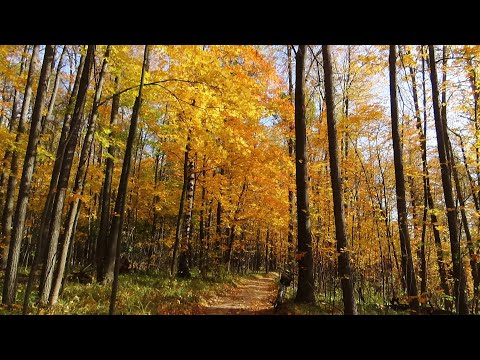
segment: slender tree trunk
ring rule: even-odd
[[[117,149],[113,144],[110,144],[108,148],[108,153],[109,155],[105,161],[105,176],[103,184],[101,203],[101,212],[99,230],[97,241],[96,258],[97,269],[96,270],[97,282],[103,282],[105,279],[105,275],[107,268],[111,278],[113,278],[114,262],[116,250],[115,247],[116,243],[110,242],[108,237],[110,218],[110,209],[111,189],[114,166],[114,161]],[[116,93],[113,95],[110,122],[110,127],[113,129],[117,122],[118,114],[119,110],[120,96],[118,92],[119,88],[119,77],[117,76],[115,80],[116,88]],[[110,132],[110,139],[115,135]],[[107,261],[107,250],[110,255]]]
[[[0,206],[4,203],[3,197],[5,194],[3,188],[5,184],[5,180],[8,173],[7,168],[9,167],[12,154],[12,149],[6,149],[2,163],[2,170],[0,173]],[[9,126],[8,128],[9,132],[13,132],[16,121],[18,114],[19,92],[15,87],[13,98],[12,111]],[[25,45],[23,54],[22,55],[19,76],[22,76],[27,62],[27,53],[29,46]],[[3,269],[6,265],[6,262],[8,254],[8,248],[5,252],[6,255],[2,258],[4,260],[4,264]],[[0,250],[0,257],[2,254]],[[8,244],[8,241],[4,242]],[[2,212],[4,211],[2,208]]]
[[[439,271],[441,286],[446,296],[445,304],[447,309],[450,310],[452,305],[450,300],[448,300],[450,296],[450,291],[447,282],[447,273],[445,267],[444,257],[440,233],[436,225],[438,221],[437,217],[434,212],[431,212],[431,220],[436,252],[437,264]],[[435,208],[430,184],[430,180],[427,163],[426,136],[427,114],[426,103],[427,97],[426,92],[425,69],[425,61],[422,56],[422,76],[423,80],[422,85],[423,97],[424,119],[423,131],[420,139],[424,139],[421,144],[422,148],[422,161],[425,165],[425,183],[427,192],[426,193],[428,205],[428,209],[434,210]]]
[[[236,223],[238,222],[238,217],[242,209],[242,203],[245,196],[246,192],[248,186],[247,179],[245,178],[239,198],[237,202],[236,207],[233,218],[233,225],[230,232],[227,253],[226,261],[227,265],[227,271],[230,272],[232,255],[233,250],[234,246],[235,234]]]
[[[190,162],[189,157],[190,147],[189,143],[187,143],[184,159],[183,183],[178,215],[177,218],[175,240],[173,251],[171,266],[171,275],[173,276],[177,275],[181,276],[182,272],[188,270],[188,265],[186,262],[186,257],[182,248],[182,238],[184,234],[182,232],[186,218],[184,215],[185,202],[185,198],[187,195],[189,184],[189,166]],[[180,251],[180,256],[177,255]]]
[[[177,276],[182,277],[190,277],[190,271],[189,267],[191,266],[191,249],[192,227],[192,214],[194,201],[195,185],[195,173],[194,175],[195,163],[192,157],[189,156],[187,171],[187,182],[186,195],[187,207],[184,214],[184,236],[185,240],[184,244],[180,244],[180,251],[179,266]],[[190,148],[188,151],[190,155]]]
[[[71,122],[71,127],[65,144],[64,155],[54,199],[48,239],[46,246],[48,250],[46,260],[42,269],[40,299],[40,304],[46,305],[49,300],[54,273],[54,269],[57,259],[57,250],[61,224],[62,212],[67,190],[75,149],[78,141],[80,130],[90,79],[91,68],[94,61],[95,49],[95,45],[89,45],[80,81],[79,89]]]
[[[42,262],[44,257],[46,239],[48,236],[49,227],[52,216],[52,208],[55,195],[55,190],[57,186],[64,155],[65,146],[69,132],[73,109],[78,93],[80,82],[80,78],[83,71],[85,60],[85,56],[82,55],[80,60],[72,92],[70,96],[65,115],[56,154],[55,160],[50,181],[49,188],[46,199],[39,228],[36,255],[38,258],[37,262],[38,264]],[[35,271],[36,267],[32,267],[31,274]]]
[[[456,309],[459,314],[468,314],[468,310],[467,297],[465,289],[466,281],[461,258],[459,235],[457,225],[457,212],[453,195],[449,166],[447,160],[447,143],[446,141],[448,134],[444,134],[444,130],[443,122],[447,119],[442,119],[439,98],[438,82],[436,68],[434,46],[429,44],[430,75],[432,86],[432,95],[434,115],[437,138],[437,146],[441,169],[442,184],[447,212],[448,225],[450,234],[450,243],[452,255],[454,282],[454,294]]]
[[[334,115],[334,101],[331,56],[329,45],[322,45],[324,71],[328,134],[330,165],[330,170],[333,194],[335,224],[337,245],[338,261],[338,274],[340,278],[343,296],[344,310],[345,315],[356,315],[356,307],[353,290],[353,281],[350,266],[350,262],[347,238],[346,239],[343,199],[342,181],[340,177],[340,166],[338,158],[338,149],[336,123]]]
[[[390,86],[391,113],[392,123],[392,133],[394,156],[395,178],[396,188],[399,231],[402,259],[402,268],[406,283],[410,306],[413,311],[418,311],[418,296],[417,287],[411,251],[408,229],[405,188],[403,164],[401,141],[398,122],[396,71],[396,50],[395,45],[390,45],[389,62]]]
[[[289,265],[293,261],[294,251],[294,208],[294,191],[289,188],[288,195],[289,206],[288,211],[289,215],[288,232],[287,243],[288,241],[288,261]],[[293,90],[292,61],[292,54],[291,56],[292,49],[292,45],[287,45],[288,65],[288,93],[290,101],[292,104],[294,103]],[[289,159],[293,160],[294,154],[294,141],[292,137],[294,130],[294,122],[289,121],[289,129],[290,133],[288,139],[288,149]]]
[[[123,223],[125,210],[126,196],[128,188],[128,179],[130,171],[132,158],[132,152],[138,125],[138,120],[141,108],[143,87],[144,83],[145,73],[148,69],[148,45],[145,45],[141,77],[138,95],[136,98],[131,120],[122,169],[115,205],[111,228],[110,237],[111,241],[116,243],[115,250],[116,248],[115,268],[110,303],[109,314],[113,316],[115,309],[116,299],[118,288],[118,278],[120,266],[121,243]]]
[[[305,74],[305,61],[306,45],[299,45],[296,55],[296,74],[295,97],[295,134],[296,144],[295,149],[296,161],[297,213],[298,239],[297,257],[298,261],[298,287],[295,301],[301,303],[315,303],[313,277],[313,263],[312,242],[309,207],[306,143]]]
[[[468,252],[469,252],[470,264],[474,287],[474,294],[475,300],[478,295],[478,286],[480,281],[479,276],[479,272],[475,254],[473,241],[468,222],[468,220],[465,209],[465,202],[462,191],[457,169],[455,165],[454,156],[450,141],[448,141],[448,150],[450,153],[452,167],[452,171],[455,185],[455,189],[460,208],[461,217],[466,239]]]
[[[32,96],[32,90],[33,76],[35,69],[40,47],[39,45],[35,45],[32,52],[32,55],[28,72],[21,112],[15,142],[15,148],[12,152],[11,157],[11,168],[7,186],[5,205],[3,209],[2,224],[2,234],[5,240],[6,245],[3,249],[1,268],[6,268],[9,248],[8,243],[11,236],[15,189],[17,184],[17,180],[19,164],[19,155],[17,149],[22,140],[25,131],[28,109],[29,109]],[[11,111],[14,115],[11,117],[15,116],[15,111]]]
[[[216,216],[216,234],[214,246],[215,255],[215,259],[218,263],[221,259],[221,251],[222,229],[222,213],[223,209],[222,204],[220,198],[217,203]]]
[[[414,103],[416,122],[416,126],[419,136],[419,142],[422,155],[423,186],[424,196],[424,209],[422,217],[422,222],[421,245],[420,249],[421,271],[420,275],[421,279],[421,295],[427,293],[427,274],[425,252],[426,230],[426,224],[428,209],[434,210],[434,203],[431,191],[427,161],[426,137],[422,128],[422,121],[420,117],[420,111],[415,77],[416,73],[412,67],[409,67],[412,84],[412,91]],[[437,261],[440,276],[441,286],[447,298],[450,294],[447,282],[447,277],[444,262],[440,234],[436,226],[438,220],[434,212],[431,212],[431,219],[432,227],[436,249]],[[426,94],[425,85],[423,82],[424,95],[423,93],[424,121],[426,122],[427,117],[426,110]],[[422,68],[424,71],[424,61],[422,58]],[[447,307],[449,307],[447,301]]]
[[[60,81],[60,75],[64,56],[66,52],[67,45],[64,45],[57,66],[55,77],[54,84],[48,107],[47,113],[42,119],[42,133],[46,133],[46,123],[53,120],[52,117],[59,85]],[[54,130],[52,128],[52,140],[49,144],[53,145],[54,134]],[[54,65],[52,62],[52,67]]]
[[[201,207],[199,215],[199,235],[200,245],[199,262],[199,266],[200,272],[204,272],[206,246],[205,241],[206,236],[205,235],[205,211],[207,203],[206,202],[206,188],[205,184],[206,178],[206,172],[205,167],[207,166],[206,159],[206,155],[204,155],[203,160],[202,182],[201,203]]]
[[[37,151],[37,146],[40,134],[41,120],[46,97],[46,91],[48,79],[50,75],[51,65],[54,55],[54,47],[48,44],[45,49],[44,57],[34,106],[31,121],[30,133],[25,156],[17,203],[13,225],[13,229],[8,256],[7,267],[5,273],[2,302],[6,304],[11,304],[15,301],[17,278],[18,263],[23,236],[26,214]]]
[[[80,210],[80,197],[83,192],[84,182],[86,175],[87,162],[90,157],[96,124],[96,120],[98,116],[98,106],[101,96],[110,48],[108,45],[107,48],[100,73],[93,104],[81,152],[73,189],[74,199],[70,204],[67,217],[64,228],[64,240],[61,248],[61,254],[58,263],[58,269],[50,297],[49,306],[55,305],[57,301],[63,278],[69,245],[74,233],[74,225],[77,214]]]
[[[457,196],[459,199],[461,210],[462,221],[464,226],[470,260],[470,264],[474,288],[474,297],[472,307],[473,308],[472,312],[477,313],[480,288],[480,270],[476,259],[475,248],[472,237],[469,230],[468,223],[464,206],[465,202],[461,193],[457,171],[455,167],[453,167],[456,186]],[[462,137],[452,131],[459,139],[462,153],[465,170],[469,180],[472,198],[474,199],[475,208],[477,212],[480,212],[480,206],[474,187],[474,183],[469,171]],[[450,151],[452,151],[451,145],[449,145]],[[453,151],[451,155],[453,159]]]

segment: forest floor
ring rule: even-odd
[[[120,285],[117,297],[116,314],[130,315],[338,315],[343,314],[339,296],[333,301],[322,294],[317,294],[317,301],[316,305],[297,304],[292,301],[296,290],[292,287],[287,288],[286,301],[275,313],[273,306],[278,286],[279,274],[275,272],[263,273],[253,273],[245,275],[233,275],[221,272],[201,275],[196,269],[190,279],[172,279],[167,274],[153,273],[149,275],[142,273],[128,273],[120,276]],[[81,284],[72,280],[67,285],[57,304],[50,308],[37,308],[36,303],[36,292],[31,293],[29,314],[52,314],[101,315],[108,314],[111,287],[95,283]],[[0,314],[20,314],[27,277],[26,273],[20,273],[19,277],[16,303],[12,306],[0,305]],[[374,303],[359,307],[359,314],[387,314],[386,309]],[[0,288],[3,287],[3,275],[0,271]],[[397,312],[389,311],[390,315]]]
[[[266,274],[256,274],[249,278],[240,278],[235,286],[223,293],[206,300],[206,304],[200,306],[193,312],[196,314],[219,315],[270,315],[274,314],[273,307],[273,303],[275,299],[277,288],[276,280],[279,274],[273,273]]]

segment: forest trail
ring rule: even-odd
[[[213,315],[274,315],[273,302],[275,299],[277,288],[276,284],[278,277],[277,273],[272,272],[267,274],[258,274],[253,278],[245,279],[241,279],[237,286],[227,293],[211,299],[207,301],[208,305],[202,306],[199,312],[202,314]]]

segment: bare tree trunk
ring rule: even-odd
[[[138,95],[136,98],[131,120],[122,169],[115,205],[114,214],[112,221],[110,237],[111,241],[115,242],[116,255],[114,277],[112,285],[112,290],[110,302],[109,314],[113,316],[115,309],[116,299],[118,288],[118,278],[120,266],[121,243],[123,223],[124,218],[126,198],[128,187],[128,179],[131,166],[132,152],[138,125],[138,120],[140,112],[142,100],[142,94],[145,75],[145,71],[148,71],[148,45],[145,45],[143,64]]]
[[[101,203],[101,212],[99,230],[97,241],[96,258],[97,269],[96,270],[97,282],[103,282],[105,279],[105,274],[108,268],[112,278],[113,278],[114,262],[116,250],[115,245],[107,240],[109,240],[108,236],[110,220],[110,207],[111,189],[114,166],[114,161],[117,149],[113,144],[110,144],[108,148],[109,157],[105,161],[105,175],[102,192]],[[116,125],[118,116],[120,99],[119,88],[119,77],[117,76],[115,80],[116,88],[116,93],[113,95],[110,121],[110,125],[112,128]],[[110,255],[107,261],[107,250]],[[110,133],[110,137],[113,137],[114,133]]]
[[[52,117],[59,85],[60,81],[60,74],[62,66],[64,56],[66,52],[67,45],[64,45],[58,62],[55,76],[54,85],[50,99],[48,107],[47,113],[42,119],[42,133],[46,133],[46,123],[53,120]],[[56,134],[53,133],[54,129],[52,129],[52,140],[50,144],[53,146],[54,135]],[[54,65],[52,62],[52,67]]]
[[[237,202],[236,207],[233,218],[233,225],[230,232],[227,253],[226,261],[227,265],[227,271],[230,272],[232,255],[234,245],[236,224],[238,221],[238,217],[242,209],[242,203],[246,193],[248,186],[247,179],[245,178],[239,198]]]
[[[287,243],[288,241],[288,261],[289,265],[293,261],[294,251],[294,204],[295,200],[294,197],[294,191],[289,189],[288,194],[289,207],[288,210],[289,215],[288,232]],[[292,46],[287,44],[288,66],[288,92],[290,101],[292,104],[294,103],[293,90],[292,61],[292,55],[291,57]],[[294,141],[290,133],[289,135],[288,142],[288,149],[289,159],[293,160],[294,154]],[[289,129],[292,134],[294,131],[294,123],[289,121]]]
[[[450,234],[450,241],[452,256],[454,283],[454,294],[456,309],[459,314],[468,314],[467,294],[465,290],[466,280],[461,259],[460,244],[460,240],[457,225],[457,212],[453,195],[449,164],[447,160],[447,136],[449,135],[444,133],[444,127],[443,123],[447,119],[442,119],[439,101],[439,93],[435,59],[434,45],[429,45],[430,70],[430,74],[432,86],[432,95],[435,125],[437,136],[437,147],[440,161],[442,181],[444,195],[447,212],[448,225]]]
[[[187,207],[184,213],[184,232],[183,237],[185,240],[184,244],[180,243],[180,252],[177,276],[182,277],[190,277],[191,255],[192,219],[192,213],[194,200],[195,184],[195,175],[194,173],[195,163],[193,159],[190,155],[190,149],[188,149],[189,159],[188,157],[187,176],[187,182],[186,195]]]
[[[17,278],[18,263],[23,236],[26,214],[37,151],[37,146],[41,128],[41,116],[43,112],[46,96],[46,90],[49,76],[54,55],[54,47],[51,45],[46,45],[45,52],[37,92],[31,120],[31,124],[29,136],[20,184],[19,192],[13,224],[13,231],[11,239],[8,257],[7,266],[5,273],[2,302],[9,305],[15,301]]]
[[[87,162],[91,153],[91,147],[93,142],[97,116],[98,116],[98,108],[103,86],[110,48],[108,45],[105,55],[100,73],[93,104],[81,152],[73,189],[74,199],[70,204],[67,217],[64,228],[64,240],[62,246],[61,254],[58,263],[58,268],[56,276],[53,282],[54,286],[50,295],[49,305],[52,306],[57,302],[59,293],[63,278],[69,245],[74,233],[74,225],[77,214],[80,210],[80,197],[83,192],[84,182],[86,175]]]
[[[312,242],[309,207],[306,143],[305,74],[305,61],[306,45],[299,45],[296,55],[296,75],[295,98],[295,134],[296,144],[295,148],[296,162],[297,212],[298,240],[297,256],[298,260],[298,287],[295,301],[301,303],[315,303],[313,277],[313,263]]]
[[[69,98],[69,101],[64,118],[62,129],[58,145],[54,164],[50,181],[49,188],[45,202],[39,229],[38,234],[37,246],[35,255],[38,259],[34,263],[30,272],[32,275],[29,276],[29,283],[31,282],[30,277],[33,275],[37,265],[43,261],[45,250],[45,245],[48,234],[50,222],[52,215],[52,208],[55,195],[55,190],[57,186],[64,155],[64,150],[69,132],[73,109],[78,93],[80,83],[80,79],[83,69],[85,61],[85,56],[81,55],[79,64],[72,92]]]
[[[57,250],[61,224],[62,212],[67,190],[75,149],[78,141],[84,110],[90,78],[91,68],[94,61],[95,49],[95,45],[89,45],[86,56],[85,63],[80,80],[78,95],[75,104],[75,108],[72,117],[70,130],[65,144],[64,155],[60,172],[54,200],[52,210],[48,240],[46,247],[48,250],[46,260],[42,269],[42,281],[40,289],[40,304],[45,305],[48,303],[54,274],[54,269],[57,259]]]
[[[2,269],[6,268],[9,249],[8,243],[11,236],[15,189],[17,184],[17,180],[19,163],[19,155],[17,149],[22,139],[25,132],[26,120],[32,96],[32,92],[33,74],[35,70],[40,47],[39,45],[35,45],[32,52],[32,55],[28,72],[21,112],[15,142],[15,148],[12,152],[11,157],[11,168],[7,186],[5,205],[3,209],[2,224],[2,234],[5,240],[5,246],[2,250]],[[12,111],[13,117],[15,116],[15,111]]]
[[[475,247],[468,227],[468,223],[462,201],[464,204],[463,195],[461,203],[459,198],[462,214],[462,220],[465,230],[467,244],[470,260],[470,264],[474,288],[474,298],[472,302],[472,312],[477,313],[478,311],[478,306],[480,287],[480,269],[476,260]],[[461,135],[451,131],[459,138],[465,170],[468,177],[472,196],[473,197],[476,211],[480,213],[480,205],[474,189],[475,185],[468,168],[466,156],[463,141]],[[457,193],[462,193],[459,184],[457,171],[454,166],[454,176],[456,184]],[[451,151],[451,144],[450,149]],[[452,156],[453,158],[453,151]]]
[[[422,121],[420,117],[420,111],[415,77],[416,73],[412,67],[409,67],[412,84],[412,91],[414,103],[416,122],[416,126],[419,136],[419,140],[422,157],[423,184],[424,198],[424,209],[422,217],[422,223],[421,246],[420,250],[421,256],[421,295],[427,293],[427,274],[425,252],[426,228],[426,224],[428,209],[434,210],[434,203],[431,191],[429,174],[427,160],[426,137],[422,125]],[[431,220],[436,250],[437,261],[440,277],[441,286],[447,298],[451,295],[447,283],[447,278],[443,256],[440,233],[436,226],[438,220],[434,212],[431,212]],[[423,81],[423,96],[424,118],[425,128],[427,119],[426,106],[426,96],[425,81]],[[424,60],[422,57],[422,74],[424,77]],[[445,303],[447,308],[450,307],[448,299]]]
[[[390,45],[389,62],[390,84],[391,115],[392,121],[392,133],[395,169],[395,176],[399,230],[402,258],[402,267],[407,287],[407,293],[409,297],[410,308],[414,311],[418,311],[419,305],[417,287],[412,257],[408,229],[405,187],[403,165],[402,151],[400,134],[398,125],[398,121],[396,71],[396,49],[395,45]]]
[[[206,173],[205,169],[206,165],[206,155],[204,155],[203,160],[202,182],[201,203],[201,207],[199,215],[199,235],[200,245],[199,262],[199,266],[200,272],[204,272],[206,247],[205,240],[206,236],[205,235],[206,231],[205,230],[205,211],[207,203],[206,202],[206,188],[205,184],[206,178]]]
[[[327,119],[330,165],[330,170],[333,194],[335,224],[338,259],[338,274],[340,278],[343,296],[344,310],[344,315],[354,315],[357,313],[353,290],[353,281],[350,266],[350,262],[347,238],[346,239],[343,199],[342,181],[340,177],[340,166],[338,158],[338,149],[336,123],[334,115],[334,98],[331,57],[329,45],[322,45],[323,62],[325,81],[325,88]]]

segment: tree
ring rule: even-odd
[[[413,311],[418,311],[417,287],[411,251],[410,240],[408,230],[404,174],[401,141],[398,122],[396,67],[396,49],[395,45],[390,45],[389,58],[390,92],[391,113],[392,125],[392,135],[394,156],[395,172],[395,184],[397,199],[397,204],[400,244],[401,246],[403,275],[406,281],[407,291],[410,306]]]
[[[105,274],[107,267],[107,260],[106,258],[108,246],[112,246],[114,244],[108,242],[108,234],[110,222],[110,205],[112,181],[114,166],[114,161],[116,153],[116,146],[113,144],[109,144],[108,149],[108,156],[105,162],[105,172],[101,200],[100,220],[96,251],[96,272],[97,282],[102,283],[105,279]],[[115,93],[112,99],[112,105],[110,119],[110,126],[113,127],[117,124],[120,100],[119,87],[119,79],[118,75],[115,79]],[[110,250],[111,255],[109,258],[108,265],[110,269],[114,269],[114,261],[115,247]],[[110,132],[110,138],[114,135]],[[109,272],[113,275],[113,270]]]
[[[14,194],[17,182],[19,159],[18,149],[13,149],[11,156],[11,169],[8,181],[5,203],[2,219],[2,233],[7,242],[11,236],[12,222],[14,206]],[[19,146],[26,131],[26,125],[27,115],[30,105],[32,94],[33,75],[35,71],[40,45],[34,45],[27,77],[20,117],[18,124],[15,142],[15,147]],[[2,256],[2,268],[6,268],[7,264],[8,250],[8,245],[3,250],[5,256]]]
[[[54,272],[54,268],[57,260],[57,250],[60,233],[63,206],[65,201],[71,169],[72,168],[75,149],[78,141],[85,103],[90,80],[91,69],[94,59],[95,49],[95,45],[89,45],[87,51],[85,62],[80,80],[79,89],[67,139],[65,143],[65,147],[63,151],[64,155],[60,170],[59,177],[52,208],[52,216],[50,220],[50,224],[48,240],[46,244],[47,254],[45,261],[42,268],[40,291],[40,303],[46,305],[49,301]]]
[[[295,154],[297,209],[298,243],[297,252],[296,256],[298,261],[298,287],[295,301],[301,303],[313,303],[315,300],[314,294],[313,273],[313,257],[309,205],[307,165],[306,148],[306,130],[305,107],[305,61],[306,45],[299,45],[296,54],[296,72],[295,95]]]
[[[79,160],[78,167],[73,188],[74,199],[69,208],[65,222],[63,238],[60,257],[57,264],[57,270],[53,282],[53,287],[50,296],[49,304],[54,305],[58,299],[58,297],[62,283],[66,264],[67,256],[75,229],[80,208],[80,198],[83,193],[86,172],[87,170],[87,162],[90,157],[92,144],[94,139],[94,132],[98,115],[98,106],[102,92],[108,58],[111,46],[107,46],[98,81],[95,92],[94,101],[87,126],[87,129]]]
[[[17,279],[18,263],[22,241],[28,202],[30,194],[30,190],[37,152],[37,148],[41,127],[41,118],[45,104],[47,87],[54,55],[54,47],[48,44],[45,48],[44,56],[34,105],[31,120],[30,131],[20,184],[15,214],[13,222],[13,229],[8,256],[7,267],[5,273],[2,302],[9,305],[15,301]]]
[[[131,120],[123,163],[121,176],[116,198],[114,214],[111,227],[110,236],[110,240],[116,244],[116,249],[115,268],[110,303],[109,314],[113,316],[115,309],[116,297],[118,289],[118,280],[120,265],[121,243],[122,231],[125,208],[125,203],[128,186],[128,180],[131,164],[132,151],[137,129],[142,100],[142,92],[144,84],[145,75],[148,65],[149,46],[145,44],[143,62],[139,90],[136,98]]]
[[[345,224],[343,202],[343,198],[342,181],[340,177],[340,166],[338,158],[338,149],[336,123],[334,115],[334,99],[332,75],[332,69],[330,49],[329,45],[323,45],[322,49],[325,79],[325,90],[328,132],[330,167],[334,208],[335,230],[337,242],[338,264],[338,274],[340,278],[343,295],[344,310],[344,314],[349,315],[356,315],[356,307],[353,290],[353,281],[350,266],[350,259],[347,239],[345,231]]]
[[[444,133],[446,119],[442,119],[439,98],[439,94],[437,73],[436,68],[434,45],[428,45],[429,52],[430,75],[432,90],[432,96],[434,116],[437,139],[437,147],[440,165],[443,191],[447,214],[453,268],[454,286],[453,290],[456,309],[459,314],[468,314],[468,309],[467,298],[465,288],[466,284],[465,273],[463,267],[461,258],[460,243],[458,235],[457,220],[457,211],[454,199],[449,165],[447,160],[448,142],[448,134]]]

